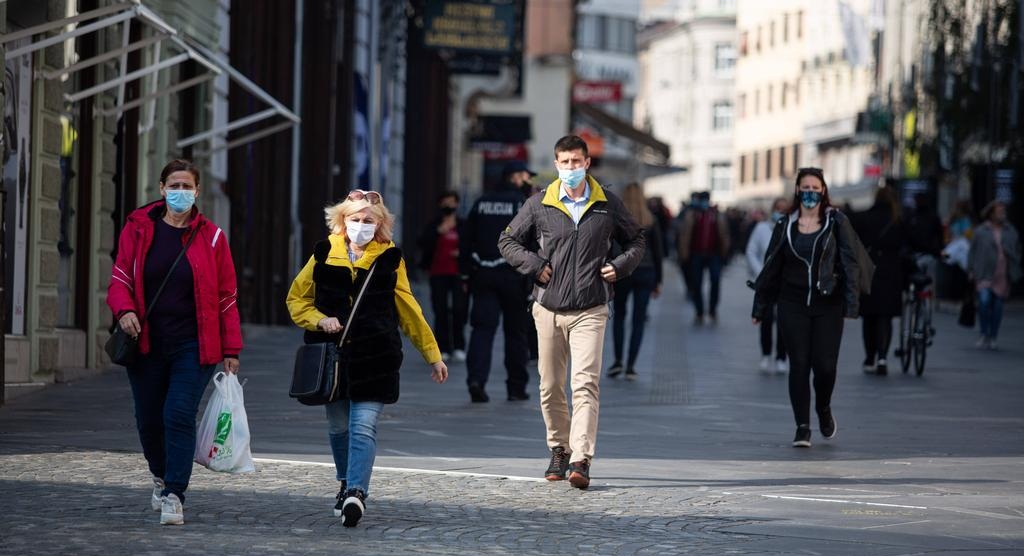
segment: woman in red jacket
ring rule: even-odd
[[[238,373],[242,343],[237,304],[236,277],[228,242],[222,230],[202,215],[194,204],[200,192],[199,170],[187,160],[171,160],[161,172],[159,190],[163,199],[133,210],[121,232],[106,301],[122,329],[138,339],[139,357],[127,370],[133,394],[138,433],[154,484],[150,505],[161,512],[161,524],[183,524],[182,504],[191,474],[196,439],[195,420],[199,402],[217,364],[223,361],[225,372]],[[148,318],[146,311],[162,281],[171,273]],[[185,247],[187,251],[175,267],[174,261]]]

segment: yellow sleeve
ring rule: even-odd
[[[313,269],[315,262],[311,256],[306,264],[292,282],[287,295],[286,304],[290,315],[294,323],[304,329],[313,331],[317,330],[317,325],[326,315],[317,310],[313,303],[314,295]]]
[[[404,260],[400,261],[397,273],[397,282],[395,290],[395,297],[400,327],[403,333],[408,337],[427,363],[432,364],[442,361],[441,354],[433,333],[423,315],[421,307],[413,296]]]

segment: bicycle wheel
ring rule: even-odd
[[[914,316],[913,305],[909,302],[905,302],[903,308],[900,324],[899,348],[898,353],[903,373],[907,373],[910,367],[913,348],[912,335]]]
[[[928,308],[924,302],[918,302],[914,325],[914,330],[913,337],[915,346],[914,361],[915,370],[918,377],[923,374],[926,357],[926,351],[929,340],[930,333],[929,329],[930,325],[927,313]]]

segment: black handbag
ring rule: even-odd
[[[113,363],[127,367],[133,365],[137,361],[138,338],[132,336],[123,330],[116,320],[112,326],[111,334],[104,346],[105,351]],[[148,318],[156,302],[167,283],[173,271],[191,244],[196,234],[194,230],[188,241],[172,264],[161,284],[146,310],[140,325],[140,330]]]
[[[958,317],[958,324],[967,328],[973,328],[976,320],[976,308],[973,283],[971,283],[970,291],[964,298],[961,305]]]
[[[325,342],[303,345],[298,348],[295,358],[292,381],[288,395],[305,405],[323,405],[336,401],[344,393],[339,390],[343,374],[341,351],[350,330],[356,313],[376,268],[376,260],[370,268],[354,302],[338,342]]]

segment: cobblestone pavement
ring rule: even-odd
[[[887,378],[862,373],[859,323],[847,321],[833,406],[840,427],[836,439],[824,442],[815,430],[811,450],[792,449],[793,426],[785,374],[757,372],[757,329],[749,321],[750,293],[742,285],[746,273],[732,264],[725,274],[720,323],[693,327],[675,270],[667,267],[663,294],[652,307],[636,381],[602,379],[600,432],[591,488],[585,492],[537,478],[548,462],[538,402],[505,402],[498,355],[488,385],[492,403],[469,403],[463,364],[452,364],[450,382],[438,387],[415,352],[407,347],[400,402],[386,407],[380,422],[377,460],[366,517],[356,529],[345,529],[331,511],[337,489],[322,408],[305,407],[286,397],[292,359],[300,334],[294,328],[247,327],[242,373],[257,472],[245,475],[216,474],[197,467],[187,496],[185,527],[161,527],[149,506],[149,482],[134,426],[129,388],[123,371],[114,370],[88,380],[52,386],[0,406],[0,554],[432,554],[809,554],[887,556],[930,554],[1024,554],[1024,352],[1024,310],[1008,306],[999,353],[973,349],[973,332],[958,327],[950,307],[936,313],[937,338],[924,375],[903,374],[893,365]]]
[[[257,473],[236,475],[214,473],[197,467],[185,504],[186,527],[159,526],[157,513],[149,509],[150,482],[140,455],[95,451],[0,455],[0,491],[4,492],[1,554],[215,553],[220,554],[297,554],[357,551],[361,554],[623,554],[742,553],[747,535],[724,532],[720,528],[748,522],[719,515],[715,501],[697,496],[693,488],[662,489],[658,492],[596,487],[584,494],[565,484],[502,479],[498,477],[457,477],[385,470],[376,471],[366,515],[358,528],[344,528],[331,511],[334,501],[333,468],[298,464],[259,462]]]

